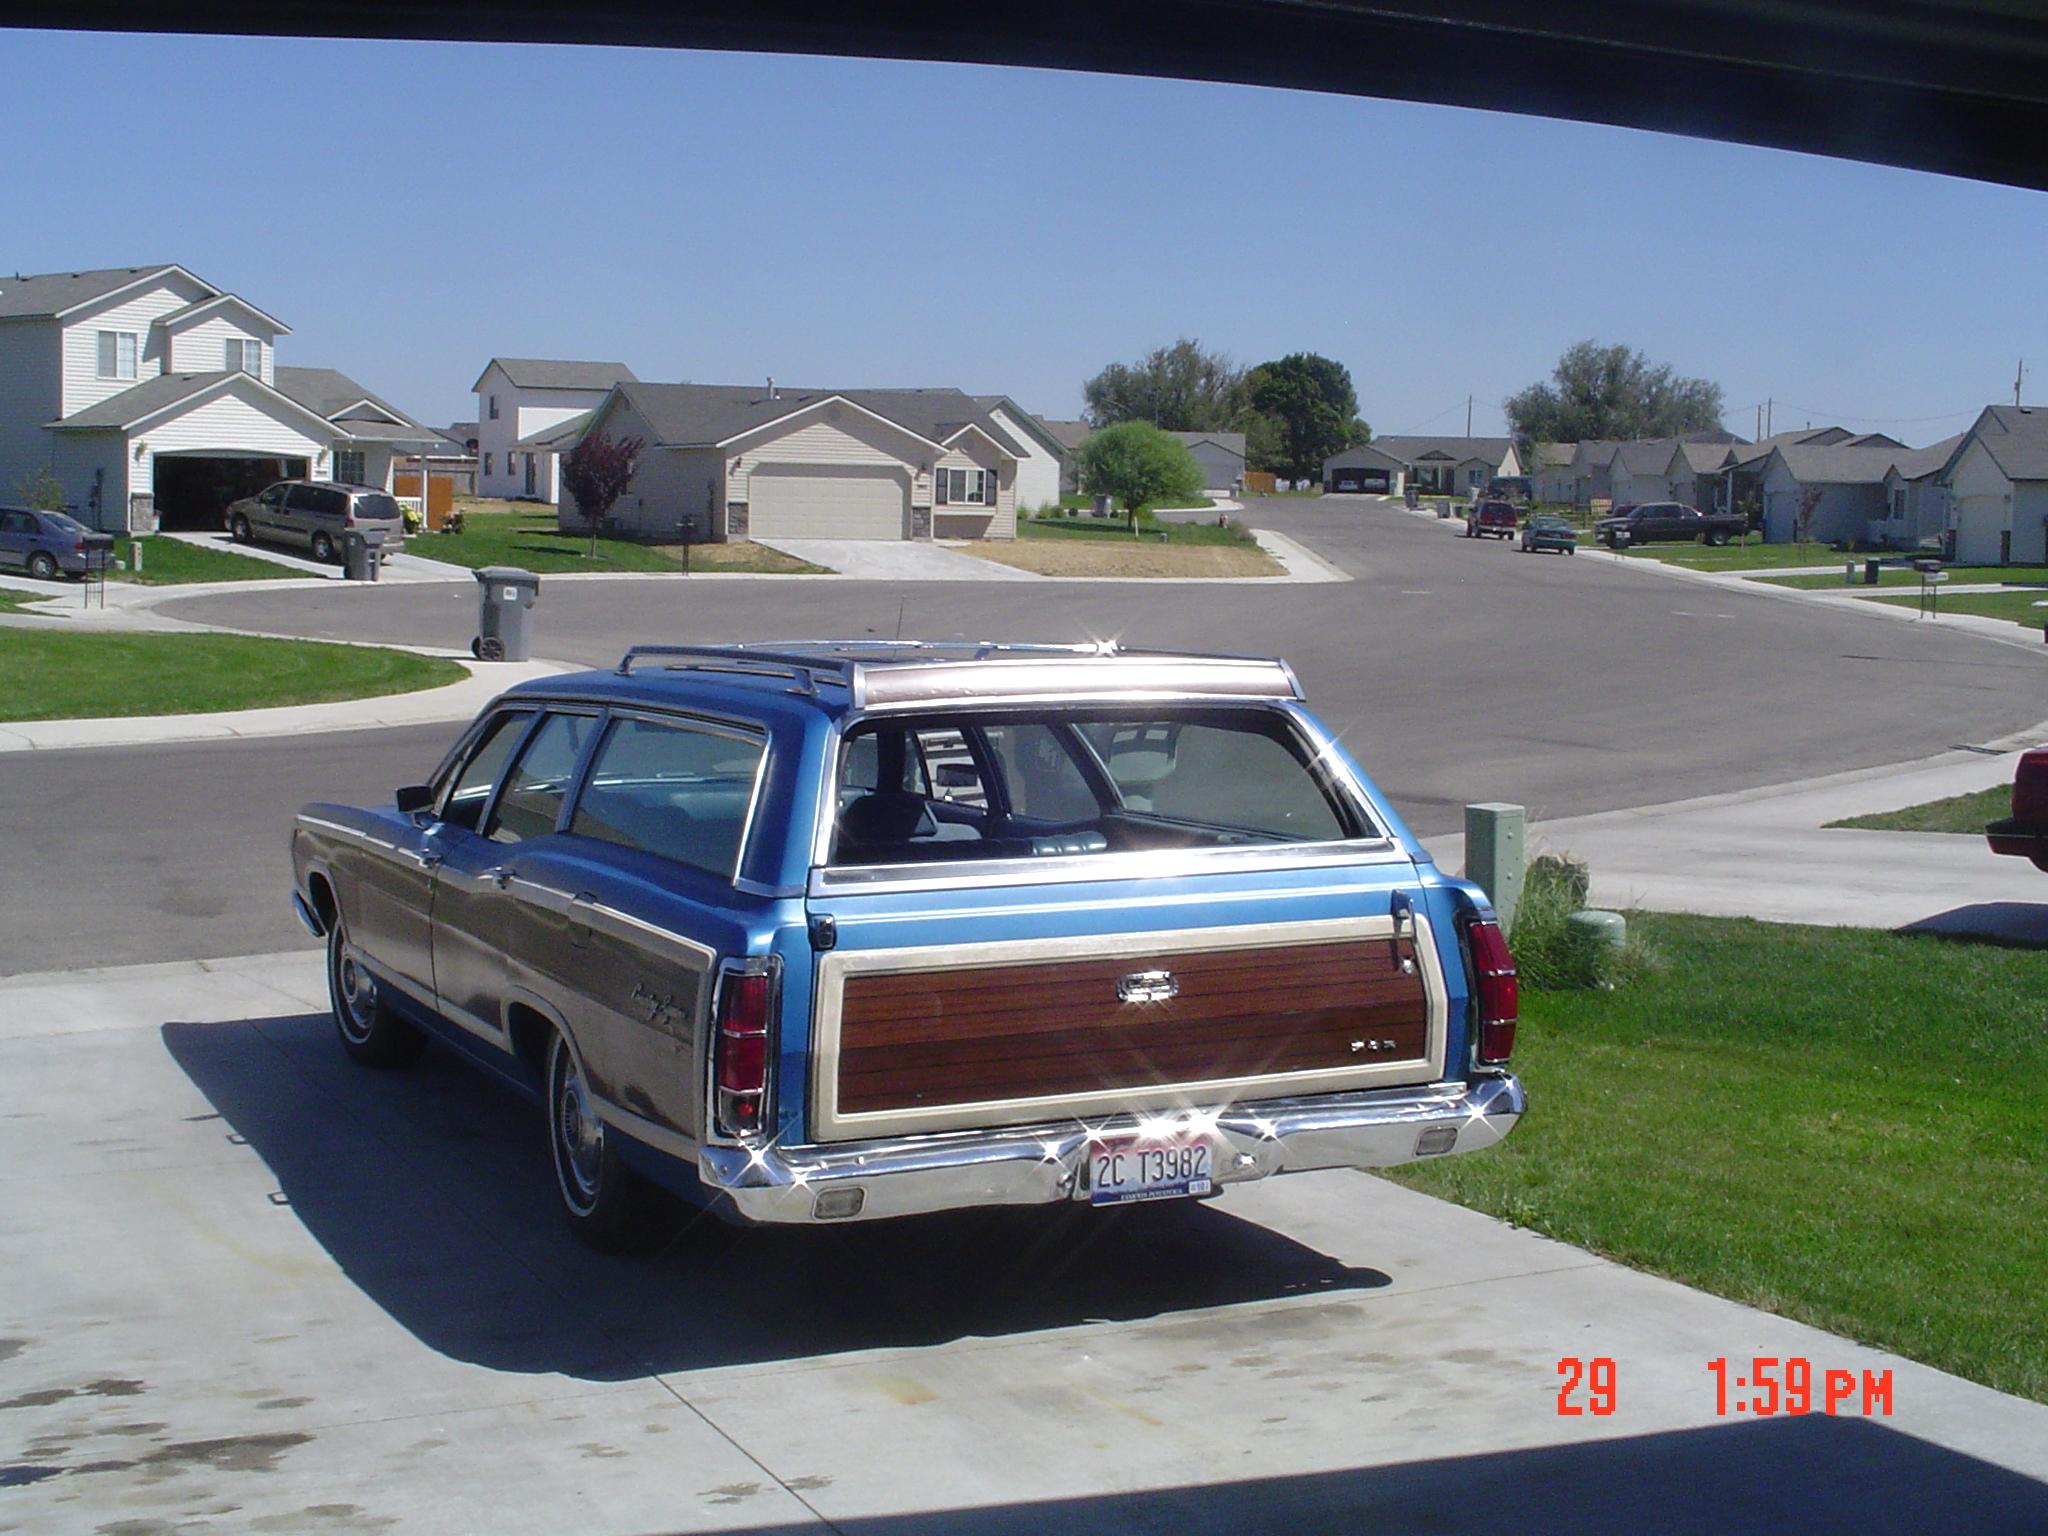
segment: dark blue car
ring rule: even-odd
[[[20,508],[0,508],[0,569],[21,570],[40,579],[53,580],[62,575],[79,576],[92,567],[104,567],[113,542],[110,536],[92,531],[64,513]]]

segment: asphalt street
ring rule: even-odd
[[[878,635],[1011,639],[1117,637],[1134,644],[1281,654],[1296,666],[1309,696],[1421,834],[1456,831],[1467,802],[1514,800],[1539,820],[1648,805],[1905,760],[2003,736],[2048,719],[2048,665],[2022,650],[1952,628],[1901,623],[1625,569],[1610,555],[1524,555],[1497,541],[1464,541],[1436,523],[1368,500],[1335,499],[1257,503],[1250,519],[1295,536],[1356,578],[1334,585],[1077,584],[542,580],[537,651],[602,666],[633,642]],[[4,770],[10,838],[0,846],[0,883],[0,975],[74,965],[269,952],[308,942],[286,910],[284,838],[291,810],[308,799],[377,799],[432,766],[453,728],[313,736],[268,742],[15,756]],[[212,595],[165,604],[167,615],[287,634],[463,646],[474,629],[474,587],[451,584]]]

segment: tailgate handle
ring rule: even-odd
[[[1391,899],[1390,910],[1393,927],[1392,943],[1394,959],[1402,974],[1413,974],[1416,970],[1415,945],[1415,922],[1412,904],[1406,896],[1398,893]]]
[[[594,906],[597,901],[595,894],[589,891],[578,891],[570,899],[568,918],[569,935],[572,945],[580,948],[589,946],[593,936],[588,913],[587,909]]]

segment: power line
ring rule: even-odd
[[[1960,411],[1932,415],[1901,418],[1882,418],[1809,407],[1789,402],[1774,402],[1786,405],[1787,411],[1795,411],[1810,417],[1829,418],[1840,421],[1856,421],[1876,425],[1905,425],[1950,420],[1976,416],[1981,408],[1972,408]],[[1767,402],[1756,402],[1749,409],[1756,410]]]

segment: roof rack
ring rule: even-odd
[[[1280,659],[1128,648],[1115,642],[1035,643],[863,639],[696,645],[635,645],[625,653],[616,671],[629,676],[636,662],[653,661],[672,669],[789,679],[792,693],[816,694],[821,685],[845,688],[853,707],[904,705],[964,698],[1013,700],[1084,693],[1100,697],[1196,693],[1217,696],[1300,699],[1303,695],[1293,670]]]

